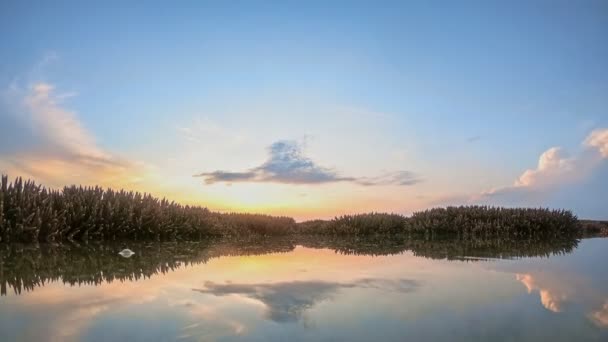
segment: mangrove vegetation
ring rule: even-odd
[[[211,238],[230,237],[302,235],[348,236],[397,235],[419,238],[430,239],[447,236],[465,240],[475,238],[537,240],[552,238],[568,238],[580,235],[578,219],[572,212],[565,210],[552,210],[540,208],[505,208],[482,206],[467,206],[430,209],[415,213],[409,217],[396,214],[377,213],[343,216],[328,221],[318,220],[297,223],[291,218],[257,214],[223,213],[214,212],[204,207],[183,205],[143,193],[94,187],[67,186],[60,190],[48,189],[32,181],[19,178],[10,183],[6,176],[2,176],[0,187],[0,242],[9,243],[80,241],[114,241],[121,240],[144,241],[193,241]],[[602,229],[587,225],[589,230]]]

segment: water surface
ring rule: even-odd
[[[0,246],[0,286],[0,341],[57,341],[76,340],[99,341],[301,341],[365,341],[442,340],[446,341],[501,340],[607,341],[608,334],[608,239],[596,238],[577,241],[536,244],[491,242],[460,243],[445,241],[426,242],[349,240],[322,240],[294,241],[287,239],[229,242],[173,243],[48,246]],[[127,246],[136,254],[126,259],[117,253]]]

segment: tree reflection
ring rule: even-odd
[[[369,237],[363,238],[304,236],[290,236],[277,238],[259,238],[208,240],[197,242],[168,242],[116,244],[73,244],[53,245],[49,244],[27,245],[13,244],[0,246],[0,289],[3,296],[11,289],[19,295],[22,291],[30,291],[52,281],[59,281],[69,285],[97,285],[105,282],[122,281],[132,281],[150,277],[156,274],[163,274],[188,265],[204,263],[213,258],[290,252],[298,245],[311,248],[326,248],[341,254],[374,256],[398,254],[409,251],[416,256],[435,259],[460,260],[471,261],[492,258],[548,257],[552,255],[571,253],[578,244],[578,239],[536,241],[520,240],[417,240],[395,237]],[[129,258],[123,258],[118,253],[127,246],[136,253]]]

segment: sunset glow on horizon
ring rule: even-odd
[[[477,204],[571,209],[581,218],[608,219],[605,196],[608,186],[608,6],[607,2],[532,1],[507,4],[479,2],[426,7],[425,2],[392,2],[379,7],[369,3],[241,3],[238,9],[227,3],[184,2],[178,5],[91,4],[63,2],[34,5],[17,2],[0,7],[0,174],[31,179],[52,189],[74,184],[140,191],[188,205],[199,205],[220,212],[251,212],[294,217],[297,221],[366,212],[392,212],[406,215],[429,207]]]

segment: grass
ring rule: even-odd
[[[432,239],[446,236],[461,239],[473,239],[478,238],[535,240],[577,236],[580,232],[578,218],[569,211],[525,208],[503,208],[480,206],[437,208],[414,213],[410,218],[395,214],[373,213],[338,217],[329,221],[317,220],[297,223],[291,218],[256,214],[224,213],[213,212],[206,208],[197,206],[184,206],[168,200],[156,198],[149,194],[92,187],[67,186],[60,190],[49,190],[30,180],[17,179],[10,183],[7,176],[2,176],[0,187],[0,242],[9,242],[113,241],[118,240],[149,241],[197,240],[213,237],[232,237],[298,235],[355,236],[388,235],[404,235],[417,238]],[[590,226],[589,231],[596,229]]]

